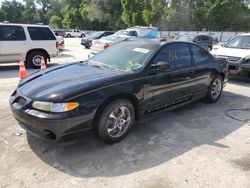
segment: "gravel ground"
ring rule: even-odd
[[[18,66],[14,64],[0,66],[0,173],[0,187],[94,187],[158,188],[177,187],[227,187],[250,187],[250,110],[250,86],[249,81],[232,80],[225,88],[221,99],[215,104],[209,104],[198,102],[170,112],[164,112],[137,122],[135,126],[127,137],[119,143],[112,145],[105,145],[92,135],[87,136],[81,140],[57,144],[50,144],[28,135],[20,127],[12,116],[8,104],[8,99],[18,82]],[[64,51],[62,56],[52,60],[51,66],[62,63],[67,63],[86,58],[89,52],[79,45],[81,39],[65,39],[67,50]],[[28,70],[30,74],[34,70]]]

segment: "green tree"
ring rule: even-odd
[[[26,23],[30,23],[28,24],[35,23],[36,21],[36,5],[34,1],[32,0],[24,0],[25,6],[24,4],[24,9],[22,13],[23,18],[25,22]]]
[[[15,0],[11,1],[5,1],[2,3],[1,10],[1,14],[0,21],[8,21],[14,23],[22,23],[24,21],[22,17],[22,13],[24,9],[24,8],[23,4],[18,2]]]
[[[59,16],[55,15],[54,15],[52,16],[51,16],[49,24],[51,28],[56,29],[62,28],[62,20]]]

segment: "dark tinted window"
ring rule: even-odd
[[[193,54],[194,63],[197,64],[203,64],[207,63],[210,58],[209,54],[203,49],[197,46],[193,45],[191,45],[191,49]]]
[[[4,25],[0,25],[0,41],[25,41],[26,39],[26,38],[23,27],[19,26],[12,26]]]
[[[129,34],[127,35],[132,36],[138,37],[138,35],[136,31],[129,31]]]
[[[169,63],[171,68],[173,69],[177,69],[181,67],[186,67],[190,66],[191,59],[190,54],[190,52],[187,44],[183,43],[176,43],[174,44],[170,44],[163,48],[156,56],[153,61],[153,63],[156,63],[160,61],[168,62]]]
[[[56,40],[56,39],[52,32],[51,31],[48,27],[28,27],[29,35],[30,33],[31,40]]]

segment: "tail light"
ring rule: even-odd
[[[107,43],[104,44],[104,49],[108,48],[109,46],[109,44]]]
[[[60,45],[58,41],[56,43],[56,48],[59,49]]]

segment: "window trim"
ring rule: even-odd
[[[153,55],[149,61],[148,66],[146,68],[147,72],[149,71],[150,67],[153,63],[153,61],[157,55],[161,52],[161,50],[169,46],[176,44],[185,44],[189,52],[190,57],[190,61],[188,66],[182,68],[189,68],[193,66],[192,62],[192,58],[191,49],[189,45],[189,43],[183,42],[177,42],[175,43],[168,43],[161,46],[160,47]],[[175,71],[176,70],[176,66],[175,69],[171,69],[171,71]]]
[[[191,44],[190,42],[189,47],[192,61],[191,62],[192,66],[197,66],[206,65],[210,63],[210,61],[208,61],[213,59],[213,56],[207,51],[198,45],[196,44]],[[198,47],[199,49],[205,52],[208,56],[209,57],[207,61],[205,62],[207,63],[195,63],[194,54],[192,48],[192,46]]]
[[[31,42],[32,41],[53,41],[57,40],[55,35],[52,30],[48,27],[41,27],[37,26],[39,27],[33,26],[29,26],[28,25],[27,30],[29,34]],[[53,35],[53,40],[52,38],[50,39],[32,39],[31,32],[30,34],[30,29],[32,29],[33,28],[44,29],[48,29],[48,32],[49,30],[52,37]]]
[[[14,27],[21,28],[23,30],[24,38],[23,40],[2,40],[0,39],[1,42],[22,42],[27,41],[27,36],[26,35],[25,28],[23,26],[19,25],[0,25],[0,26],[7,27]]]

